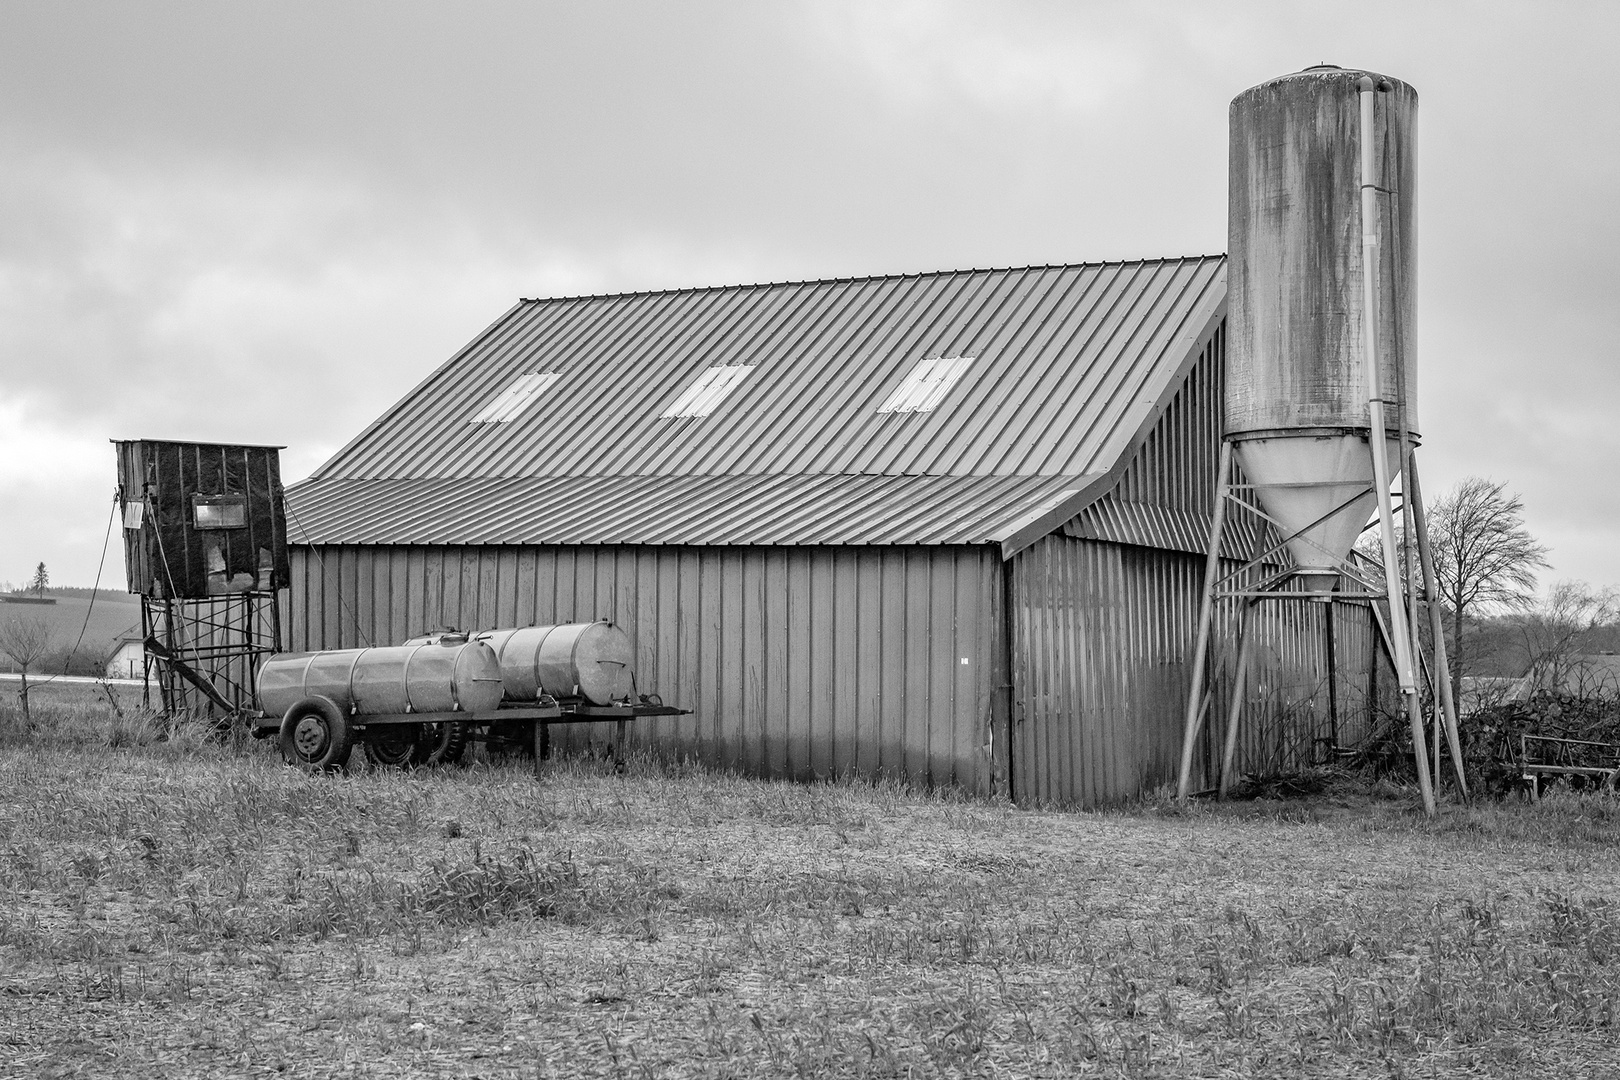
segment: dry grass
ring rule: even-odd
[[[1201,1076],[1620,1075],[1619,808],[1599,797],[1454,809],[1435,825],[1415,817],[1404,793],[1325,793],[1308,800],[1092,815],[1034,812],[880,785],[787,786],[641,762],[621,778],[590,762],[556,763],[538,784],[528,769],[483,763],[466,770],[310,778],[283,768],[264,750],[213,747],[184,730],[167,740],[133,714],[118,733],[83,690],[36,743],[0,747],[0,1068],[3,1076]]]

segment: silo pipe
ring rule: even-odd
[[[1425,807],[1430,816],[1435,813],[1434,795],[1430,780],[1423,727],[1419,710],[1409,627],[1403,603],[1395,545],[1388,461],[1381,447],[1387,435],[1378,343],[1378,270],[1379,266],[1377,146],[1375,120],[1376,84],[1365,75],[1357,80],[1360,110],[1360,181],[1363,263],[1362,270],[1364,351],[1368,374],[1369,444],[1374,472],[1391,628],[1400,691],[1405,699],[1414,742],[1414,760]]]
[[[1460,794],[1467,799],[1469,792],[1458,731],[1456,707],[1449,672],[1449,663],[1441,617],[1436,573],[1416,463],[1409,460],[1408,473],[1414,510],[1414,520],[1424,584],[1424,594],[1429,609],[1435,656],[1437,692]]]

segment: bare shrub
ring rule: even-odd
[[[31,732],[34,728],[29,699],[29,673],[38,669],[56,645],[54,630],[47,619],[39,615],[10,615],[0,619],[0,652],[10,657],[21,668],[21,682],[19,696],[24,729]]]
[[[1538,689],[1563,691],[1581,696],[1614,698],[1616,689],[1608,673],[1593,669],[1584,654],[1586,641],[1594,632],[1611,624],[1620,616],[1620,596],[1613,590],[1595,590],[1584,582],[1560,580],[1525,616],[1520,627],[1528,663],[1528,675]]]

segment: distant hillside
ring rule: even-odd
[[[54,597],[72,597],[87,599],[95,592],[99,592],[98,604],[104,601],[138,603],[139,597],[121,590],[111,590],[103,588],[98,591],[87,587],[53,587],[45,588],[44,594],[47,598]],[[18,589],[15,595],[32,596],[32,592],[26,589]],[[0,599],[7,595],[14,595],[0,593]]]
[[[83,642],[79,645],[77,668],[86,660],[98,661],[111,653],[122,635],[140,633],[140,597],[126,593],[102,591],[96,595],[92,610],[90,589],[47,589],[45,595],[58,601],[54,604],[7,603],[0,594],[0,621],[16,618],[45,619],[51,627],[61,656],[46,668],[59,670],[83,630]],[[0,670],[15,671],[17,667],[6,657],[0,655]]]

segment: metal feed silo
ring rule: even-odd
[[[1377,89],[1371,162],[1374,179],[1377,353],[1391,477],[1400,473],[1400,438],[1416,439],[1413,279],[1416,92],[1407,84],[1375,73],[1323,65],[1265,82],[1238,95],[1230,106],[1229,213],[1229,326],[1225,426],[1236,460],[1267,512],[1290,532],[1305,530],[1286,545],[1308,582],[1324,588],[1376,508],[1373,462],[1368,448],[1370,379],[1365,358],[1364,257],[1361,90],[1367,79]]]
[[[1183,743],[1178,795],[1187,798],[1199,731],[1213,708],[1214,685],[1207,677],[1216,602],[1235,602],[1233,643],[1229,694],[1219,788],[1227,792],[1234,778],[1249,656],[1258,627],[1251,614],[1260,603],[1322,603],[1331,655],[1335,604],[1373,609],[1412,730],[1415,769],[1427,811],[1435,812],[1425,731],[1433,732],[1433,764],[1438,770],[1442,729],[1450,746],[1459,792],[1467,795],[1453,707],[1443,676],[1447,668],[1435,575],[1413,452],[1416,442],[1413,262],[1416,92],[1405,83],[1371,72],[1320,65],[1246,89],[1230,106],[1228,320],[1224,432]],[[1294,565],[1278,565],[1277,548],[1262,544],[1238,570],[1223,572],[1221,536],[1229,502],[1267,517]],[[1380,561],[1349,560],[1352,548],[1376,511]],[[1432,727],[1426,728],[1419,679],[1429,671],[1441,673]],[[1420,661],[1424,645],[1416,626],[1427,605],[1433,662]],[[1397,531],[1390,487],[1402,475],[1402,528]]]

